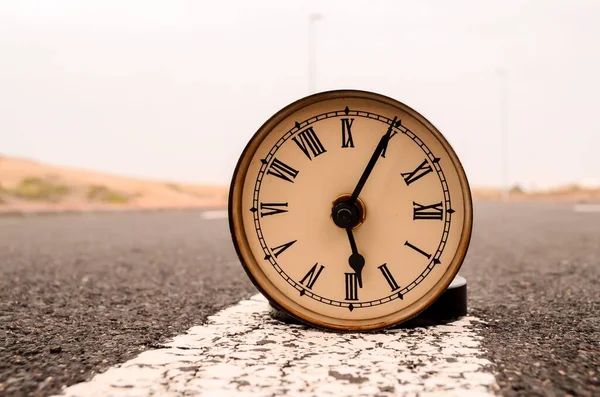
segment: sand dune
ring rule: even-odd
[[[513,201],[541,201],[583,203],[600,203],[600,188],[590,187],[583,187],[573,183],[572,185],[560,186],[553,188],[528,191],[522,191],[518,189],[512,189],[507,196],[501,189],[487,188],[473,188],[472,193],[473,199],[481,201],[486,200],[496,201],[500,200]]]
[[[228,186],[180,184],[168,181],[157,181],[137,179],[66,167],[45,164],[21,158],[2,156],[0,160],[0,212],[52,211],[117,209],[162,208],[179,208],[222,207],[226,206]]]

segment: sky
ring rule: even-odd
[[[315,91],[355,88],[391,96],[417,110],[438,127],[456,151],[473,186],[486,187],[518,184],[526,188],[544,188],[587,179],[600,180],[600,126],[596,119],[600,109],[600,0],[486,1],[476,0],[434,1],[241,1],[144,0],[62,1],[0,0],[0,154],[26,157],[41,161],[137,177],[189,182],[228,184],[243,148],[262,123],[287,104],[313,92],[309,84],[309,28],[314,30]],[[310,25],[311,14],[321,17]],[[501,149],[506,141],[506,157]]]

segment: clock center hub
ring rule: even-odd
[[[355,228],[362,224],[366,216],[366,208],[363,201],[359,198],[352,203],[350,194],[345,194],[338,197],[332,204],[332,220],[338,227],[346,229],[349,228]]]

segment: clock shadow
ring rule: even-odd
[[[457,276],[458,281],[445,290],[436,301],[415,317],[395,326],[389,327],[386,329],[405,329],[424,328],[439,325],[449,324],[467,315],[468,302],[467,289],[467,284],[464,278]],[[283,323],[296,325],[311,326],[293,317],[284,311],[270,305],[270,315],[272,319]],[[376,331],[366,331],[369,332],[378,332]]]

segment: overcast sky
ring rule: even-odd
[[[307,65],[309,14],[318,13],[323,16],[315,25],[317,90],[352,88],[370,90],[394,97],[419,111],[439,128],[458,152],[472,185],[486,186],[502,184],[501,127],[501,80],[496,70],[507,69],[509,182],[531,187],[543,187],[600,177],[600,1],[464,1],[181,1],[177,0],[27,1],[0,0],[0,153],[121,174],[181,181],[228,183],[241,150],[258,127],[281,107],[309,93]]]

